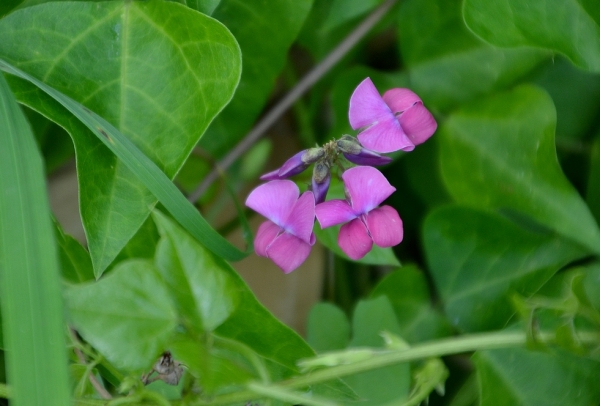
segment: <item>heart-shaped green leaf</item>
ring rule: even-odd
[[[240,52],[234,38],[224,26],[215,20],[174,3],[152,2],[119,2],[72,2],[44,4],[16,11],[0,21],[0,56],[65,94],[79,101],[108,120],[128,137],[170,177],[174,176],[210,122],[230,99],[239,79],[240,71]],[[76,148],[82,218],[96,275],[100,275],[144,221],[156,200],[135,175],[95,138],[72,132]],[[39,101],[29,100],[35,109]],[[68,15],[69,24],[60,23]]]
[[[515,292],[527,297],[534,293],[560,268],[571,261],[585,255],[584,251],[570,241],[556,237],[552,233],[527,230],[496,214],[458,206],[446,206],[432,212],[424,223],[424,241],[427,261],[450,322],[464,331],[482,331],[504,327],[513,313],[510,296]]]
[[[444,181],[449,191],[456,201],[483,208],[505,209],[529,216],[536,221],[585,247],[592,252],[600,255],[600,231],[586,204],[561,171],[557,161],[554,142],[554,133],[556,125],[556,114],[552,101],[544,91],[532,86],[523,86],[465,106],[449,117],[440,132],[440,160]]]
[[[186,319],[189,328],[198,332],[203,331],[212,331],[228,318],[238,304],[239,296],[235,280],[229,275],[234,272],[222,259],[216,257],[177,225],[159,212],[155,211],[153,217],[162,237],[156,249],[155,264],[167,285],[175,298],[179,314]]]
[[[178,324],[178,317],[168,290],[152,262],[147,260],[129,260],[121,263],[99,281],[69,287],[66,291],[66,298],[72,322],[83,337],[102,353],[112,363],[117,367],[136,370],[149,367],[163,350],[168,338]]]
[[[594,0],[498,0],[491,2],[484,0],[465,0],[464,5],[464,19],[470,29],[487,41],[498,46],[509,47],[524,45],[535,46],[564,54],[578,66],[596,72],[600,72],[600,3]]]

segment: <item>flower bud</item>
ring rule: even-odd
[[[356,138],[345,134],[341,139],[337,141],[338,148],[342,151],[344,157],[354,164],[368,166],[375,166],[387,164],[393,160],[389,157],[383,156],[373,151],[367,149],[363,147]]]
[[[315,199],[315,204],[321,203],[325,200],[331,180],[331,176],[329,168],[326,164],[322,162],[318,162],[314,167],[313,171],[312,184],[312,189]]]
[[[323,148],[311,148],[299,152],[290,158],[278,169],[265,174],[260,177],[261,180],[272,180],[285,179],[300,173],[309,167],[309,165],[316,162],[325,155]]]

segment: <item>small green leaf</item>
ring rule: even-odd
[[[414,266],[406,266],[389,274],[374,288],[371,294],[372,299],[384,295],[389,300],[393,307],[402,337],[412,343],[425,341],[450,335],[451,328],[448,322],[437,310],[432,307],[429,289],[423,273]]]
[[[586,255],[580,248],[567,240],[559,238],[553,234],[527,230],[496,214],[458,206],[447,206],[433,211],[427,218],[424,225],[424,243],[427,260],[436,286],[443,301],[446,313],[451,323],[464,331],[480,331],[501,328],[508,322],[513,313],[510,297],[514,291],[528,298],[534,293],[559,269],[566,264]]]
[[[212,331],[227,319],[236,308],[239,297],[235,280],[230,276],[234,271],[221,259],[216,257],[172,221],[156,210],[152,215],[162,237],[156,249],[155,264],[167,286],[175,297],[179,314],[187,319],[190,328],[197,331]]]
[[[94,280],[94,274],[90,256],[83,246],[76,240],[71,235],[65,234],[60,225],[55,223],[57,241],[59,248],[59,254],[61,265],[63,278],[67,281],[75,284],[88,281]]]
[[[360,403],[367,405],[379,405],[390,402],[398,404],[408,397],[410,385],[410,365],[406,363],[386,367],[349,376],[344,379],[363,401]],[[353,336],[349,347],[383,347],[383,340],[380,332],[387,331],[400,336],[401,331],[391,304],[385,296],[381,296],[375,299],[360,301],[355,309],[352,322]]]
[[[479,351],[473,357],[477,370],[481,390],[480,406],[510,405],[531,406],[543,405],[548,406],[588,406],[600,403],[600,387],[597,383],[597,378],[600,373],[600,362],[578,357],[560,350],[554,350],[550,352],[534,352],[519,348],[488,351]]]
[[[346,316],[342,310],[333,304],[325,303],[317,303],[312,308],[309,314],[307,326],[307,340],[311,347],[318,352],[324,352],[336,350],[340,350],[346,348],[350,340],[350,324]]]
[[[44,177],[42,162],[29,126],[4,78],[0,75],[0,281],[0,295],[2,315],[3,344],[6,349],[6,368],[12,396],[11,405],[22,406],[47,404],[50,399],[53,404],[62,405],[70,404],[62,303],[59,281],[59,265]]]
[[[490,2],[483,0],[465,0],[464,5],[464,19],[469,28],[485,40],[495,45],[503,47],[512,47],[524,45],[538,47],[564,54],[578,66],[591,71],[600,72],[600,4],[592,0],[501,0]]]
[[[529,216],[538,222],[585,247],[592,252],[600,255],[600,231],[589,210],[573,186],[568,182],[557,162],[554,141],[556,114],[552,101],[544,91],[530,86],[523,86],[465,106],[450,116],[440,131],[440,159],[444,181],[449,191],[456,201],[482,208],[505,209]]]
[[[155,359],[164,349],[168,339],[178,323],[178,318],[172,299],[155,266],[149,260],[131,260],[120,263],[108,275],[97,282],[82,284],[70,287],[66,291],[66,297],[72,322],[80,334],[117,367],[133,370],[145,368],[154,363]]]

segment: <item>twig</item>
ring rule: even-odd
[[[324,59],[303,77],[284,97],[273,109],[268,112],[242,140],[239,144],[235,147],[219,162],[215,166],[192,193],[188,196],[188,200],[194,204],[217,178],[220,170],[224,171],[233,163],[269,129],[279,118],[285,112],[315,83],[322,77],[341,59],[345,56],[350,49],[368,33],[371,29],[389,10],[398,0],[386,0],[369,15]]]
[[[112,395],[108,392],[96,378],[94,374],[90,372],[89,377],[90,382],[100,396],[104,399],[112,399]],[[74,347],[74,351],[78,359],[81,364],[86,365],[87,361],[82,351],[75,345]],[[75,343],[80,343],[77,337],[77,334],[73,328],[69,327],[69,331],[72,339]]]

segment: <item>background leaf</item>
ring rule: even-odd
[[[200,145],[215,156],[221,156],[244,136],[258,116],[274,86],[277,77],[286,62],[288,50],[296,37],[312,5],[313,0],[273,0],[268,2],[268,6],[261,0],[221,0],[212,16],[229,28],[239,43],[242,54],[242,76],[234,97],[229,104],[210,126],[205,137],[201,140]]]
[[[390,302],[394,310],[399,327],[401,337],[412,343],[425,341],[450,335],[452,329],[447,321],[432,305],[427,282],[423,273],[415,265],[403,267],[389,274],[375,287],[371,293],[372,298],[384,295]]]
[[[63,93],[76,99],[108,120],[124,133],[170,177],[174,176],[210,122],[230,99],[239,79],[240,71],[239,48],[228,30],[215,20],[174,3],[63,2],[56,4],[44,4],[16,11],[0,21],[0,36],[6,39],[0,46],[0,57],[27,71]],[[100,275],[144,221],[156,200],[130,170],[94,138],[73,133],[77,156],[82,218],[96,274]],[[31,99],[30,103],[35,108],[40,99]],[[69,15],[69,24],[63,21]]]
[[[447,206],[431,212],[424,224],[424,243],[427,260],[436,286],[443,301],[446,313],[451,323],[464,331],[480,331],[503,328],[514,313],[510,299],[512,293],[516,292],[525,297],[531,296],[559,269],[566,264],[585,255],[579,247],[551,233],[525,229],[496,214],[458,206]]]
[[[577,192],[564,176],[557,161],[554,143],[554,133],[556,122],[555,111],[551,100],[545,92],[530,86],[522,86],[510,91],[495,95],[484,100],[466,105],[448,119],[440,132],[440,162],[444,181],[450,193],[456,201],[483,208],[505,209],[529,216],[538,222],[585,247],[592,252],[600,255],[600,231],[588,208]]]
[[[600,72],[600,4],[592,0],[502,0],[491,3],[484,0],[466,0],[464,4],[464,18],[467,25],[478,35],[487,41],[498,46],[509,47],[528,45],[547,49],[564,54],[578,66],[596,72]]]
[[[6,368],[12,396],[11,405],[42,405],[50,399],[56,404],[69,404],[70,400],[63,323],[63,312],[59,281],[59,265],[53,233],[42,163],[29,126],[4,78],[0,76],[0,167],[0,236],[0,295],[2,315],[3,347],[7,349]]]
[[[573,406],[597,404],[600,400],[600,389],[596,383],[596,378],[600,372],[600,363],[557,350],[549,352],[535,352],[524,349],[515,348],[498,350],[477,352],[473,357],[476,367],[481,390],[480,406],[515,405],[525,406],[541,405],[556,406],[568,404]]]
[[[311,309],[307,324],[307,340],[311,347],[318,352],[324,352],[344,349],[348,346],[350,339],[350,323],[343,311],[335,305],[328,303],[317,303]]]
[[[409,74],[410,86],[424,101],[425,105],[436,110],[446,111],[458,104],[511,85],[525,76],[548,56],[547,52],[531,48],[501,49],[486,44],[470,32],[465,25],[461,10],[462,0],[408,0],[401,3],[398,26],[400,52]]]

